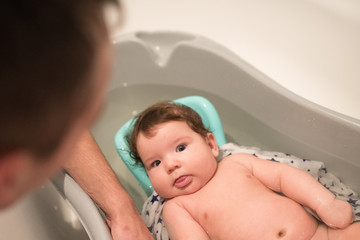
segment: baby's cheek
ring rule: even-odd
[[[169,187],[166,181],[167,180],[157,178],[152,180],[149,176],[150,182],[151,182],[154,189],[160,196],[164,197],[168,195]]]
[[[154,187],[155,192],[157,192],[160,196],[164,198],[169,199],[174,197],[174,195],[168,188],[162,187],[157,187],[159,188]]]

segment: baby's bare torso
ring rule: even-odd
[[[217,172],[205,187],[193,194],[184,196],[177,197],[168,201],[175,201],[186,209],[208,234],[211,239],[219,239],[223,240],[228,239],[283,239],[300,240],[311,239],[318,227],[317,221],[309,214],[304,209],[301,205],[290,199],[273,192],[256,179],[247,168],[230,158],[226,158],[218,164]]]

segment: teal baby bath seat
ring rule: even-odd
[[[115,135],[115,143],[116,149],[121,158],[127,167],[130,171],[135,177],[138,181],[140,185],[149,197],[153,191],[152,186],[144,168],[140,165],[136,165],[135,160],[131,157],[129,148],[126,140],[126,136],[132,131],[134,123],[136,119],[135,117],[124,124]],[[226,143],[225,135],[224,134],[222,125],[218,114],[215,108],[210,101],[203,97],[199,96],[190,96],[174,100],[174,102],[186,105],[194,109],[201,117],[205,127],[211,131],[215,135],[218,145],[220,146]]]

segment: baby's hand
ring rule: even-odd
[[[320,204],[320,205],[316,211],[318,215],[322,220],[325,224],[332,228],[339,228],[341,229],[346,227],[352,223],[353,219],[353,213],[351,205],[347,202],[334,198],[334,199],[328,202]]]

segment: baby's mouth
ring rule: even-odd
[[[191,177],[188,175],[183,175],[179,177],[175,180],[174,185],[175,187],[179,188],[183,188],[187,186],[191,181]]]

